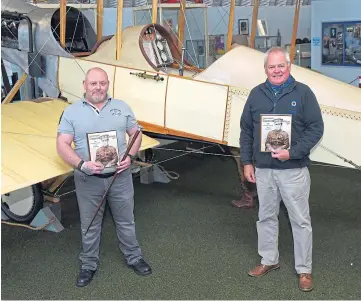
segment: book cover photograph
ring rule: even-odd
[[[291,143],[292,116],[293,115],[277,115],[271,114],[267,115],[262,113],[261,118],[261,152],[274,152],[277,150],[287,149],[286,150],[290,149]]]
[[[116,166],[118,162],[119,158],[119,154],[117,140],[117,135],[116,131],[108,131],[106,132],[88,133],[87,136],[89,150],[90,160],[94,162],[98,162],[102,164],[106,168]]]

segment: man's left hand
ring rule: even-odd
[[[124,160],[119,163],[117,167],[117,173],[120,173],[125,170],[129,168],[131,164],[131,159],[128,155]]]
[[[278,159],[282,161],[285,161],[290,159],[290,157],[289,152],[290,151],[282,149],[284,150],[276,150],[273,152],[272,153],[272,157]]]

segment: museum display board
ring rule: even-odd
[[[345,66],[354,66],[361,67],[361,20],[359,21],[335,22],[326,22],[322,23],[322,65]]]

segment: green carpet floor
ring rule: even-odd
[[[3,299],[150,299],[325,299],[361,299],[361,172],[355,170],[313,165],[310,169],[312,180],[310,203],[314,237],[313,272],[315,290],[309,293],[299,292],[294,267],[292,234],[285,209],[280,211],[280,233],[279,244],[281,269],[258,279],[250,278],[246,272],[260,261],[257,252],[257,234],[256,230],[257,210],[235,209],[230,204],[231,200],[239,197],[241,192],[238,182],[236,166],[232,159],[213,156],[186,156],[166,163],[166,170],[176,171],[181,177],[168,184],[157,183],[148,185],[139,184],[139,179],[135,179],[135,212],[137,233],[145,258],[153,267],[153,275],[145,277],[138,276],[126,267],[117,246],[114,226],[110,212],[106,212],[102,236],[100,257],[101,266],[93,281],[88,287],[80,289],[75,287],[75,281],[78,271],[78,253],[80,249],[79,217],[75,196],[69,195],[63,199],[63,223],[65,230],[60,233],[39,232],[2,225],[1,237],[2,245],[1,295]]]

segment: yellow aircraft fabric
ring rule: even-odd
[[[59,119],[63,111],[69,104],[61,100],[55,99],[45,99],[38,101],[23,101],[7,104],[1,106],[1,135],[1,162],[2,166],[1,195],[25,187],[71,172],[73,168],[64,162],[57,153],[56,148],[56,144],[57,130]],[[157,146],[160,142],[142,134],[142,142],[140,151]]]

